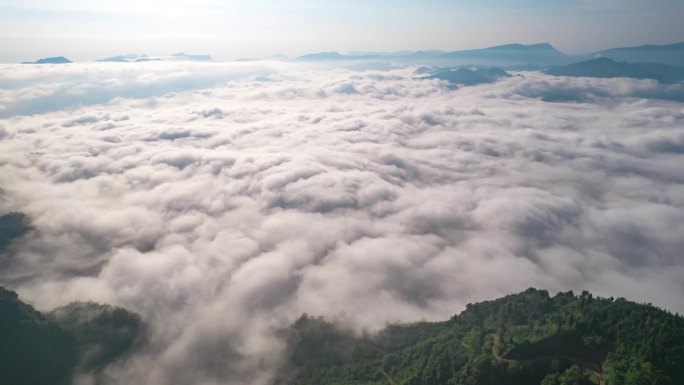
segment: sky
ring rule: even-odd
[[[60,55],[76,60],[91,60],[123,53],[143,53],[151,55],[167,55],[174,52],[205,53],[222,60],[278,54],[296,55],[318,51],[443,49],[450,50],[473,48],[516,42],[525,43],[550,42],[565,53],[584,53],[607,48],[649,43],[670,43],[684,41],[684,3],[677,0],[429,0],[423,1],[389,0],[295,0],[286,2],[273,0],[228,1],[212,0],[124,0],[120,1],[88,0],[0,0],[0,62],[13,62]]]

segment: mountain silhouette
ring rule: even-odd
[[[199,55],[180,53],[175,53],[170,56],[171,61],[172,60],[185,61],[200,61],[211,62],[215,60],[209,55]]]
[[[102,59],[95,60],[98,62],[131,62],[144,61],[150,58],[146,55],[130,54],[124,55],[119,55]]]
[[[20,64],[65,64],[72,63],[72,61],[62,56],[57,56],[59,57],[55,57],[43,58],[38,60],[34,62],[23,62]]]
[[[175,53],[167,57],[151,57],[147,55],[130,54],[114,56],[97,60],[97,62],[116,62],[129,63],[153,61],[189,61],[208,62],[212,62],[215,60],[209,55],[199,55],[180,53]]]
[[[388,60],[406,63],[414,63],[426,60],[432,62],[451,64],[463,64],[509,66],[522,65],[543,66],[568,64],[578,59],[575,57],[566,55],[556,49],[550,43],[542,43],[533,45],[513,44],[503,45],[480,49],[446,52],[435,50],[387,52],[351,52],[347,55],[332,51],[315,53],[304,55],[294,59],[300,61],[351,61],[374,60]]]
[[[481,68],[473,69],[460,68],[456,69],[443,69],[432,71],[432,74],[424,78],[427,79],[438,79],[445,80],[452,84],[457,85],[471,86],[479,84],[492,83],[502,78],[510,77],[511,75],[505,71],[497,68]]]
[[[328,52],[321,52],[303,55],[296,58],[297,60],[304,61],[326,61],[349,60],[356,60],[369,57],[369,55],[365,55],[353,56],[343,55],[339,53],[334,51]]]
[[[500,65],[521,65],[525,64],[546,65],[553,65],[566,64],[573,59],[569,56],[564,54],[556,49],[550,43],[541,43],[532,45],[514,44],[510,44],[491,47],[482,49],[466,50],[450,52],[439,55],[437,58],[450,59],[459,59],[475,64],[487,64],[496,63]]]

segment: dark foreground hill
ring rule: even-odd
[[[474,385],[578,385],[601,384],[609,385],[682,384],[684,379],[684,318],[648,305],[637,304],[624,299],[596,298],[586,292],[576,296],[569,292],[550,297],[547,291],[531,289],[524,292],[495,300],[467,306],[465,311],[445,322],[393,325],[374,335],[356,335],[338,324],[305,315],[281,334],[287,345],[287,361],[276,380],[277,384],[323,385],[378,385],[382,384],[427,385],[465,384]]]
[[[106,366],[129,351],[140,333],[141,323],[138,316],[121,308],[91,303],[75,303],[46,314],[41,313],[19,299],[16,293],[0,287],[0,382],[4,385],[71,385],[73,376],[77,373],[88,373],[97,375]]]

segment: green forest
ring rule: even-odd
[[[679,385],[684,383],[684,318],[648,304],[639,304],[620,298],[598,298],[585,291],[578,295],[568,292],[550,296],[546,290],[529,289],[523,292],[491,301],[468,305],[465,311],[445,322],[392,325],[375,334],[355,334],[337,323],[304,315],[280,334],[287,346],[287,359],[276,380],[276,384],[329,385],[531,385]]]

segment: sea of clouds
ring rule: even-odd
[[[109,369],[104,381],[111,384],[268,384],[282,347],[272,335],[304,313],[342,319],[360,328],[376,329],[388,322],[447,319],[470,303],[534,287],[551,291],[580,290],[655,304],[675,312],[684,313],[684,109],[682,85],[662,85],[650,80],[561,78],[528,72],[491,84],[453,90],[442,81],[418,79],[410,68],[387,71],[317,70],[292,64],[259,62],[251,63],[89,63],[60,66],[0,65],[0,211],[26,212],[35,228],[0,259],[0,285],[13,289],[41,310],[76,301],[93,301],[123,306],[140,314],[149,328],[146,342],[134,357]]]

